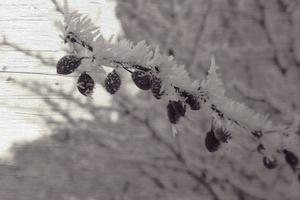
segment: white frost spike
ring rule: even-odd
[[[205,81],[202,82],[202,87],[208,91],[209,91],[210,94],[214,96],[223,96],[225,93],[225,91],[223,87],[223,83],[221,79],[220,78],[220,74],[216,72],[219,68],[216,64],[214,55],[211,59],[211,64],[210,68],[208,72],[208,75]]]

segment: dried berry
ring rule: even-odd
[[[277,164],[277,160],[272,156],[264,156],[263,158],[263,162],[264,166],[268,169],[272,169],[276,168]]]
[[[283,151],[284,155],[285,153],[285,158],[286,162],[290,165],[291,168],[295,170],[297,166],[299,163],[299,161],[296,155],[292,152],[285,149]]]
[[[112,94],[116,93],[119,89],[121,85],[121,79],[120,77],[114,69],[113,71],[108,74],[105,80],[105,89],[111,94]]]
[[[164,93],[165,92],[161,91],[162,86],[162,82],[161,79],[156,76],[153,76],[152,79],[152,85],[151,90],[153,95],[156,99],[160,99],[161,97]]]
[[[220,141],[224,143],[227,143],[230,138],[231,140],[231,135],[229,131],[224,128],[220,127],[221,128],[215,128],[214,131],[216,138]]]
[[[88,96],[92,95],[95,85],[95,83],[91,76],[89,75],[85,72],[83,72],[79,77],[77,83],[77,87],[80,93],[86,96]]]
[[[147,90],[151,89],[152,85],[152,79],[150,74],[146,72],[138,70],[137,70],[132,73],[132,79],[136,86],[141,89],[143,90]]]
[[[199,110],[200,108],[200,103],[197,97],[196,96],[185,91],[181,92],[180,91],[180,95],[185,98],[186,98],[185,101],[189,106],[190,106],[191,110]]]
[[[186,107],[181,103],[183,102],[177,101],[169,101],[168,105],[167,106],[167,111],[168,117],[171,123],[175,124],[179,121],[180,117],[184,116],[186,111]]]
[[[75,69],[79,67],[81,63],[82,58],[79,57],[74,55],[69,55],[62,57],[58,62],[56,67],[57,69],[57,73],[65,75],[70,74],[75,71]]]
[[[213,131],[212,130],[208,132],[207,132],[205,140],[205,145],[207,149],[209,152],[213,152],[217,151],[220,147],[221,143],[220,142],[216,137]]]

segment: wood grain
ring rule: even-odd
[[[66,110],[72,110],[72,116],[88,116],[88,112],[69,103],[69,99],[62,97],[54,92],[43,96],[21,85],[21,83],[26,83],[35,82],[48,85],[52,87],[56,90],[61,90],[71,94],[74,89],[75,75],[63,77],[56,74],[55,62],[64,54],[63,45],[58,32],[54,25],[55,20],[62,19],[62,16],[56,11],[54,6],[50,0],[28,0],[24,1],[14,0],[0,0],[0,44],[4,35],[8,42],[16,46],[8,46],[0,45],[0,109],[2,117],[0,117],[0,155],[13,141],[27,139],[32,139],[41,135],[50,133],[47,125],[43,123],[43,118],[48,116],[62,118],[59,113],[56,113],[44,100],[46,99],[57,102],[62,106],[66,106]],[[108,14],[113,11],[105,1],[77,0],[70,6],[85,14],[91,14],[95,22],[102,26],[102,30],[107,34],[119,29],[119,25],[114,22],[113,16]],[[33,56],[24,54],[25,51],[30,54],[41,56],[44,60],[43,62]],[[100,9],[106,14],[100,21],[99,17]],[[75,98],[81,98],[82,101],[87,101],[76,92],[74,94]],[[109,104],[109,97],[102,98],[105,104]],[[99,94],[106,95],[98,86]]]

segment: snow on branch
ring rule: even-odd
[[[103,85],[110,94],[115,94],[119,90],[122,80],[119,70],[124,69],[130,73],[133,81],[137,87],[143,90],[150,90],[156,99],[161,99],[167,102],[167,115],[175,133],[176,131],[175,124],[179,123],[180,119],[185,116],[187,109],[198,111],[202,107],[212,116],[211,130],[206,134],[205,143],[207,150],[214,153],[222,147],[242,149],[256,151],[262,156],[262,161],[266,168],[273,169],[284,160],[300,179],[299,157],[300,153],[300,140],[296,132],[299,128],[299,122],[290,127],[274,124],[266,116],[258,114],[243,104],[235,101],[225,96],[225,90],[214,58],[213,57],[208,75],[205,80],[192,80],[183,65],[177,64],[173,57],[161,54],[158,46],[154,49],[144,41],[134,44],[130,41],[123,39],[115,43],[105,40],[101,34],[99,27],[95,26],[87,16],[83,16],[76,11],[71,13],[65,0],[64,15],[64,23],[60,23],[63,41],[69,45],[72,53],[61,58],[57,65],[57,73],[62,74],[69,74],[75,71],[81,72],[77,85],[79,92],[86,96],[91,96],[95,85],[95,81]],[[106,74],[102,66],[112,67],[113,71]]]

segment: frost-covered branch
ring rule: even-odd
[[[57,63],[57,73],[62,74],[69,74],[75,71],[79,72],[78,87],[79,92],[86,96],[91,96],[96,82],[102,84],[110,94],[115,94],[119,89],[122,82],[121,71],[125,70],[131,74],[133,82],[142,90],[151,90],[154,97],[167,103],[167,113],[175,134],[177,133],[176,126],[185,115],[187,110],[197,111],[201,108],[210,115],[212,119],[211,130],[207,133],[205,142],[207,148],[211,153],[223,147],[223,151],[229,153],[233,151],[256,151],[262,156],[262,160],[266,168],[272,169],[285,161],[300,179],[299,156],[300,139],[296,133],[299,128],[299,121],[289,127],[271,122],[267,116],[259,114],[250,109],[242,103],[237,102],[225,96],[225,90],[214,58],[212,58],[210,69],[205,80],[192,80],[183,65],[178,65],[173,56],[161,54],[158,46],[154,49],[143,41],[136,44],[124,39],[114,43],[105,40],[102,36],[99,28],[95,26],[87,16],[83,16],[76,11],[71,13],[65,0],[64,17],[64,23],[60,24],[63,41],[69,45],[72,55],[65,56]],[[103,66],[111,67],[113,71],[108,74],[103,70]]]

